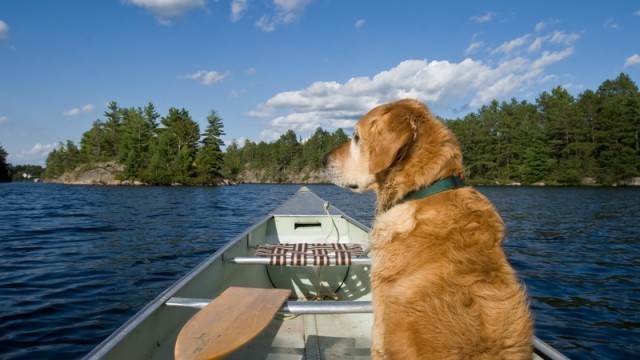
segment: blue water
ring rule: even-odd
[[[94,187],[13,183],[0,185],[0,359],[73,359],[82,357],[158,294],[226,242],[266,215],[300,187],[291,185],[244,185],[231,187]],[[535,315],[537,335],[574,359],[629,359],[640,353],[640,188],[478,188],[495,203],[507,225],[506,252],[527,286]],[[310,186],[313,191],[365,224],[371,223],[374,198],[371,194],[357,195],[331,185]]]

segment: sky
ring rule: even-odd
[[[13,165],[26,164],[44,165],[48,153],[61,142],[78,141],[97,119],[103,120],[108,103],[115,100],[121,108],[142,107],[151,102],[163,117],[171,107],[186,109],[204,133],[208,113],[214,109],[223,120],[226,141],[274,141],[291,128],[304,139],[320,127],[331,132],[343,127],[348,134],[357,120],[373,107],[402,98],[413,98],[423,101],[435,115],[448,119],[460,118],[493,101],[526,100],[534,103],[539,94],[561,85],[576,97],[585,90],[596,90],[602,82],[625,72],[637,83],[640,79],[640,1],[623,0],[609,1],[562,0],[517,1],[299,0],[1,0],[0,5],[0,145],[8,154],[7,161]]]

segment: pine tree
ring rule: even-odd
[[[106,119],[103,126],[104,132],[104,137],[102,138],[103,144],[101,147],[102,157],[107,160],[111,160],[116,159],[119,154],[119,142],[123,110],[118,107],[117,102],[113,101],[108,104],[108,111],[105,111],[104,115]]]
[[[196,155],[196,169],[201,182],[207,183],[211,183],[222,176],[221,171],[224,165],[224,155],[222,151],[224,143],[220,137],[224,135],[222,119],[215,110],[211,110],[207,118],[208,124],[202,139],[202,143]]]

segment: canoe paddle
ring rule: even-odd
[[[288,298],[291,291],[287,289],[271,289],[230,287],[187,321],[178,335],[174,351],[175,360],[200,360],[219,359],[233,352],[252,339],[265,329]]]

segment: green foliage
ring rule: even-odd
[[[68,140],[66,144],[60,142],[54,150],[50,152],[46,161],[46,168],[44,173],[44,177],[49,178],[55,178],[61,176],[64,172],[72,170],[77,166],[83,163],[84,158],[82,157],[82,153],[72,141]]]
[[[36,180],[41,178],[44,170],[42,166],[36,165],[18,165],[14,166],[10,166],[11,180],[13,182],[32,182]]]
[[[81,139],[79,150],[70,140],[65,144],[61,144],[49,154],[47,161],[46,178],[55,178],[83,163],[115,161],[124,166],[123,179],[138,180],[151,184],[162,185],[175,183],[188,184],[213,183],[222,178],[218,171],[222,166],[222,152],[220,147],[224,145],[219,136],[224,135],[222,120],[212,111],[209,119],[210,124],[201,143],[199,124],[191,118],[187,110],[174,108],[169,109],[168,115],[161,118],[151,103],[144,107],[121,109],[116,102],[110,102],[104,120],[96,119],[91,129],[84,133]],[[205,171],[197,173],[203,176],[196,176],[196,169]]]
[[[223,172],[229,179],[241,180],[242,170],[252,170],[260,173],[263,181],[268,181],[277,183],[287,181],[291,174],[296,174],[302,171],[318,170],[322,167],[321,158],[325,153],[339,145],[348,141],[348,137],[342,129],[337,130],[332,134],[318,127],[314,134],[305,141],[300,140],[293,130],[289,130],[276,141],[271,143],[260,142],[256,143],[247,140],[241,148],[235,139],[228,147],[224,157],[224,165]]]
[[[222,149],[224,144],[220,137],[224,135],[222,119],[215,110],[211,110],[207,118],[208,125],[203,135],[202,144],[198,150],[196,155],[195,162],[198,182],[206,184],[213,182],[221,177],[221,170],[224,165],[224,155]]]
[[[504,102],[500,104],[496,101],[465,117],[448,123],[456,135],[463,149],[467,176],[474,183],[509,183],[514,182],[531,183],[542,181],[554,184],[578,185],[587,177],[596,178],[599,183],[610,185],[622,183],[634,177],[640,176],[640,96],[637,87],[627,75],[622,74],[614,80],[606,80],[596,92],[587,89],[576,99],[560,86],[539,95],[535,105],[524,102]]]
[[[0,145],[0,182],[7,182],[11,180],[9,165],[6,161],[8,154]]]

